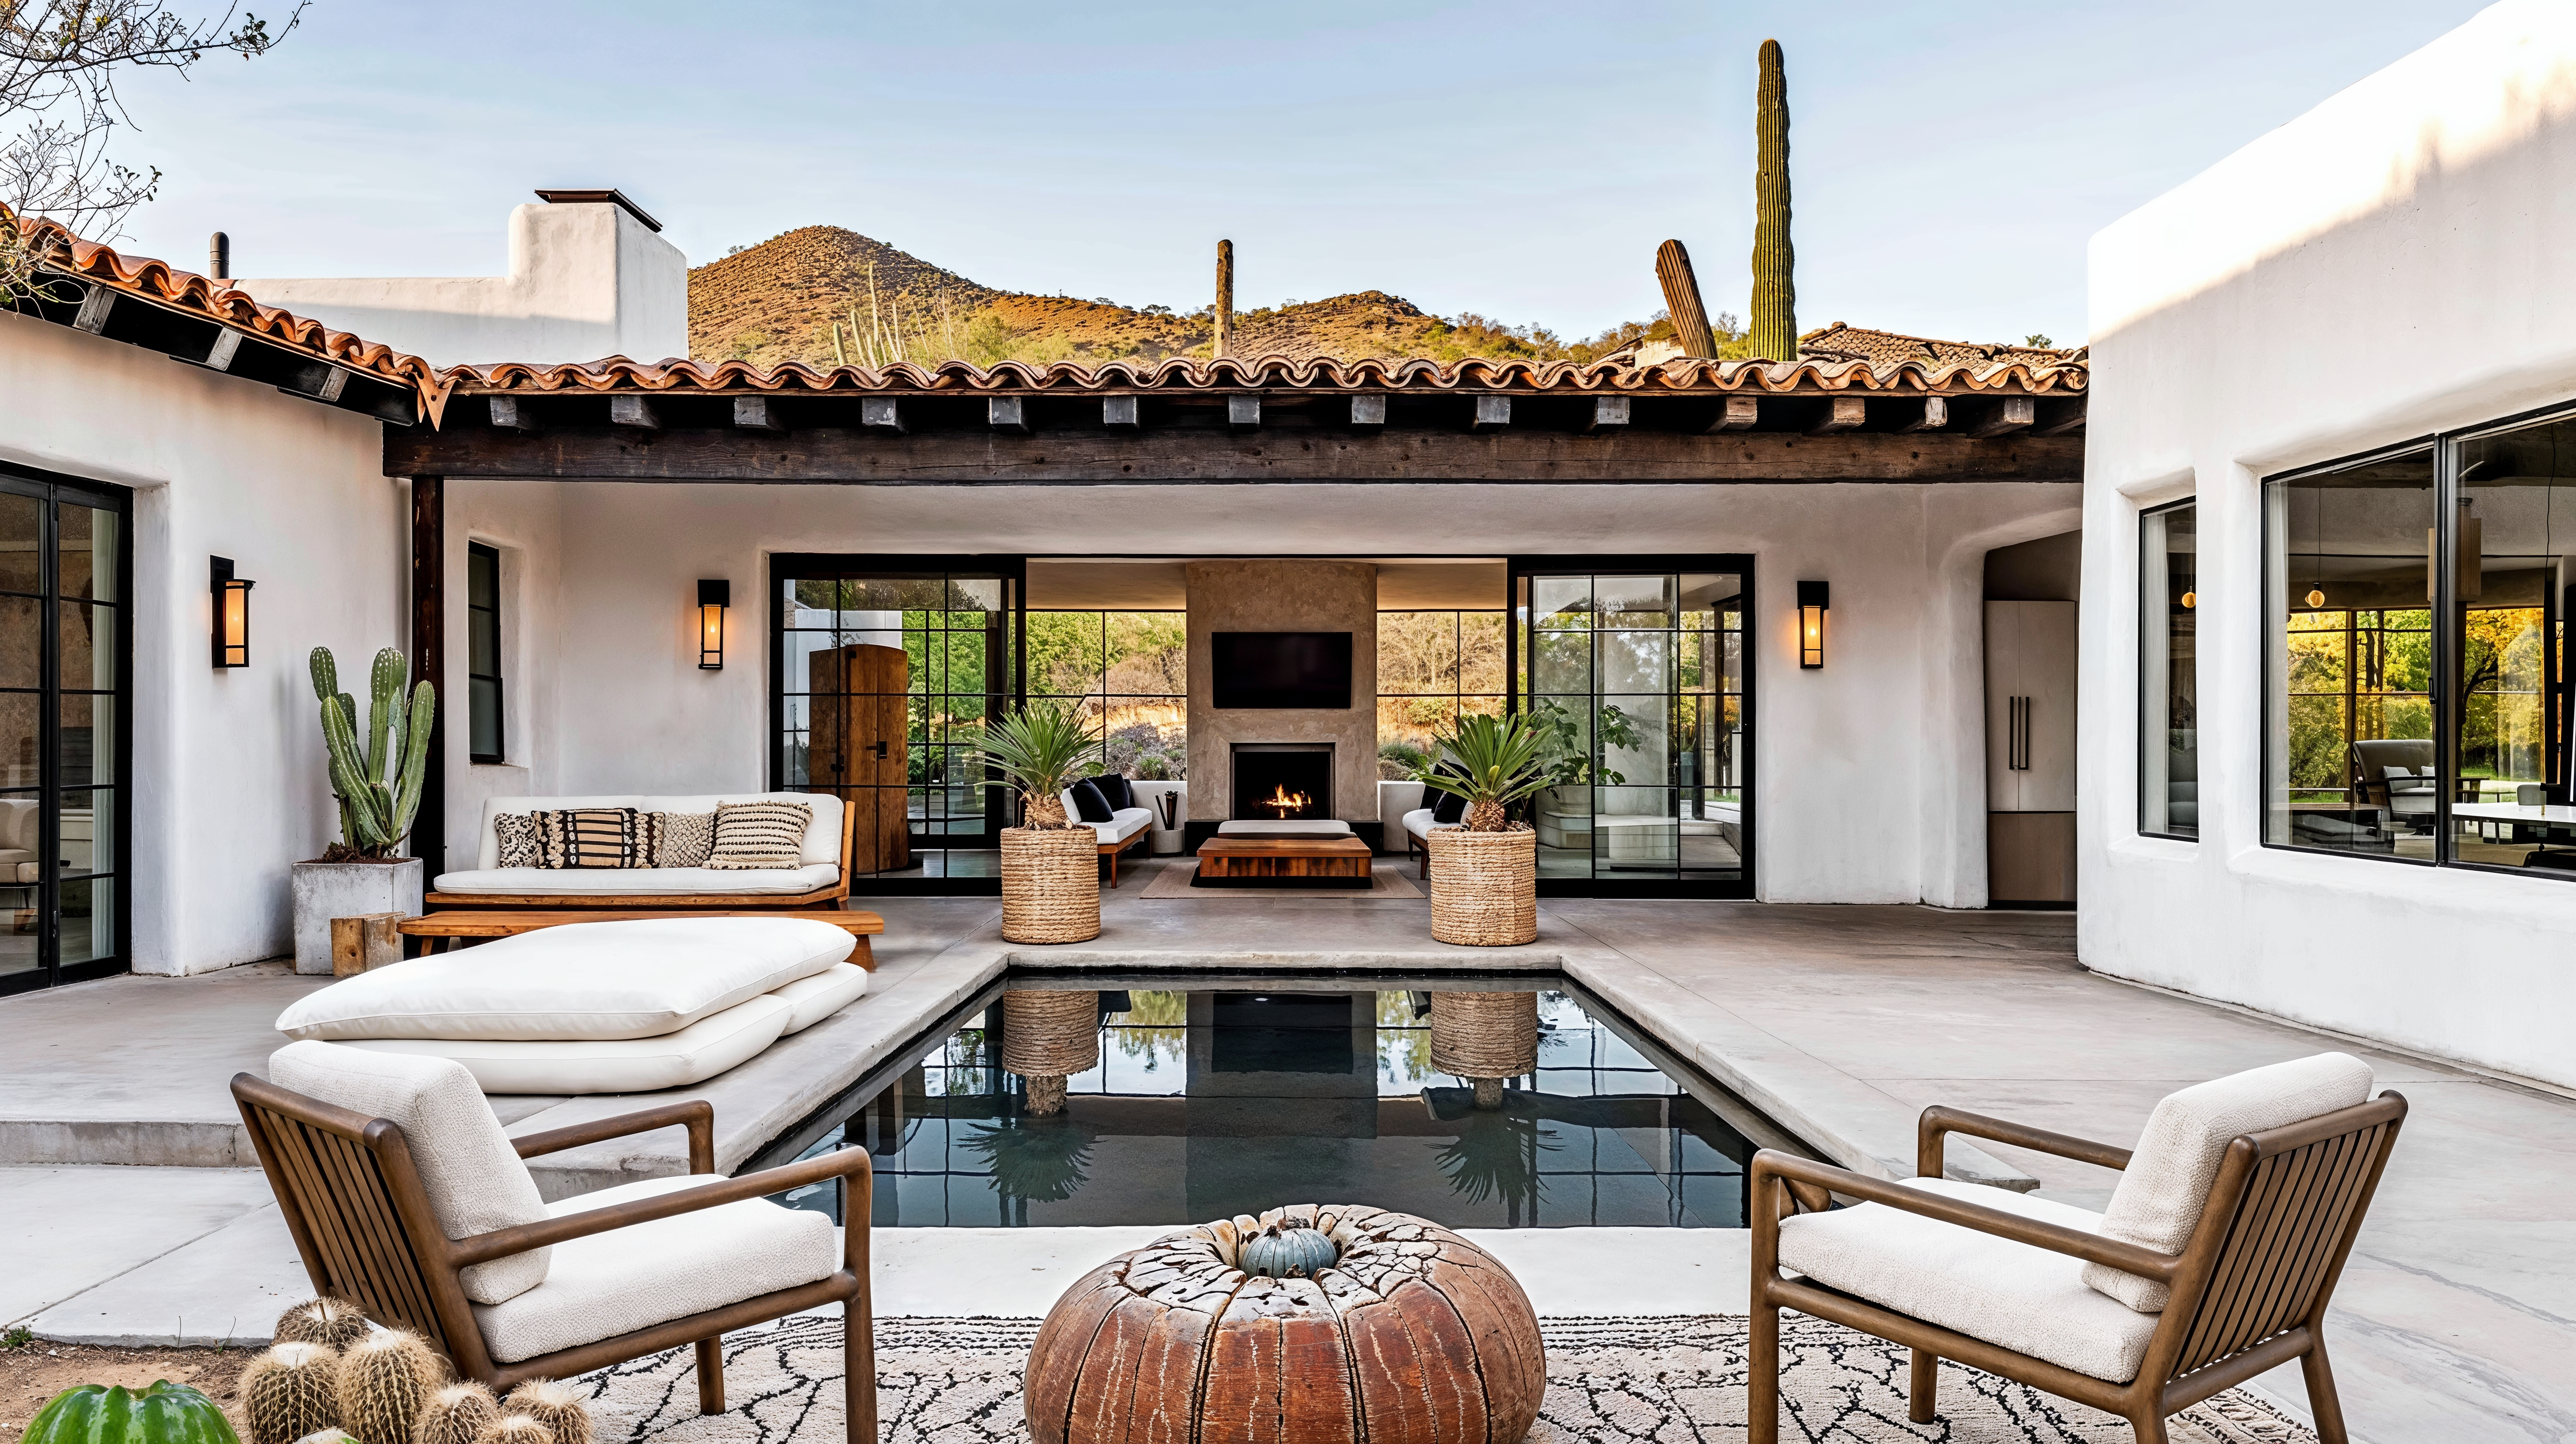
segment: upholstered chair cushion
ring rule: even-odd
[[[2100,1233],[2167,1254],[2180,1253],[2196,1226],[2229,1144],[2238,1136],[2286,1126],[2367,1101],[2374,1077],[2368,1064],[2350,1054],[2330,1052],[2230,1075],[2171,1093],[2157,1104],[2105,1211]],[[2084,1265],[2084,1283],[2142,1313],[2160,1313],[2170,1299],[2169,1285],[2098,1264]]]
[[[450,1240],[544,1220],[549,1215],[536,1186],[469,1071],[452,1060],[376,1053],[319,1041],[297,1041],[273,1053],[269,1062],[269,1079],[280,1087],[373,1118],[384,1118],[401,1128],[435,1218]],[[548,1276],[550,1251],[543,1248],[465,1268],[460,1279],[468,1300],[497,1305],[535,1288]]]
[[[1779,1230],[1780,1263],[1820,1284],[1932,1323],[2110,1382],[2134,1379],[2158,1320],[2131,1310],[2084,1285],[2080,1259],[1874,1203],[1785,1219]],[[1909,1187],[2087,1232],[2098,1232],[2102,1216],[2083,1209],[1976,1184],[1940,1179],[1904,1179]]]
[[[828,1277],[839,1269],[834,1226],[827,1215],[754,1198],[555,1244],[545,1283],[493,1305],[474,1308],[482,1334],[494,1359],[508,1364]],[[559,1217],[679,1192],[717,1181],[701,1175],[644,1180],[562,1200],[542,1212]]]

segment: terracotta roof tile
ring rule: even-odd
[[[2035,368],[2086,364],[2087,347],[2064,348],[1957,342],[1849,326],[1839,321],[1800,338],[1800,357],[1823,362],[1864,361],[1880,367],[1913,363],[1934,367],[1963,366],[1979,370],[2017,365]]]
[[[351,368],[415,394],[422,415],[435,419],[441,410],[450,384],[426,361],[277,308],[261,306],[251,295],[224,282],[174,268],[159,259],[124,255],[103,244],[82,240],[54,221],[16,217],[0,207],[0,225],[15,224],[24,242],[41,256],[42,269],[126,293],[214,321],[280,347]]]

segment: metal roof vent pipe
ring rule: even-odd
[[[210,234],[208,260],[210,277],[217,280],[229,280],[231,276],[231,248],[228,234],[219,230]]]

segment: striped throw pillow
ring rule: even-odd
[[[543,813],[544,844],[540,866],[559,869],[621,869],[642,866],[651,854],[644,816],[633,808],[561,809]]]
[[[496,815],[494,823],[498,852],[496,866],[502,869],[543,867],[543,832],[540,813]]]
[[[802,865],[803,840],[813,814],[808,804],[768,801],[719,805],[714,815],[712,848],[704,866],[722,870],[792,869]]]
[[[660,868],[692,868],[706,866],[713,842],[714,814],[686,814],[659,812],[651,815],[655,842],[651,865]]]

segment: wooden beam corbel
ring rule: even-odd
[[[534,435],[539,429],[528,403],[519,397],[497,395],[488,398],[490,423],[494,428]]]
[[[1947,399],[1937,394],[1923,398],[1921,413],[1895,429],[1903,433],[1940,430],[1949,423]]]
[[[657,411],[648,398],[640,395],[613,395],[610,399],[610,419],[612,424],[649,430],[659,430],[662,424]]]
[[[92,284],[84,294],[72,323],[75,329],[92,334],[102,334],[117,298],[117,293],[107,286]]]
[[[1759,403],[1757,398],[1749,395],[1727,396],[1718,415],[1707,430],[1712,432],[1751,430],[1759,420]]]
[[[738,396],[733,399],[733,424],[736,429],[781,434],[788,430],[777,402],[767,396]]]
[[[1582,428],[1583,434],[1597,434],[1602,431],[1627,427],[1631,419],[1631,398],[1624,396],[1604,396],[1594,398],[1590,418]]]
[[[2088,399],[2081,396],[2053,403],[2040,409],[2031,434],[2042,437],[2058,436],[2084,429],[2086,425]]]
[[[1826,415],[1807,431],[1809,435],[1828,435],[1857,429],[1866,422],[1866,403],[1864,398],[1857,396],[1837,396],[1830,398]]]
[[[1473,432],[1489,432],[1508,428],[1511,422],[1512,401],[1509,396],[1481,395],[1474,398],[1474,407],[1469,429]]]
[[[899,397],[864,397],[861,401],[861,422],[864,429],[882,434],[897,435],[905,434],[907,427],[900,408]]]
[[[1973,438],[1986,439],[2028,430],[2035,422],[2035,399],[2027,396],[2003,397],[1989,415],[1966,433]]]
[[[200,363],[209,369],[217,371],[229,371],[238,354],[243,338],[243,333],[226,328],[220,329]]]
[[[1258,429],[1261,424],[1261,397],[1254,395],[1238,395],[1227,397],[1227,418],[1229,427],[1236,431],[1249,431]]]
[[[1102,423],[1106,429],[1133,433],[1141,429],[1141,415],[1140,398],[1132,395],[1102,397]]]
[[[1031,429],[1027,419],[1025,399],[1020,397],[997,397],[988,398],[988,426],[994,431],[1008,434],[1027,435]]]
[[[1350,399],[1350,424],[1354,430],[1373,431],[1383,429],[1387,422],[1389,397],[1382,393],[1353,395]]]

